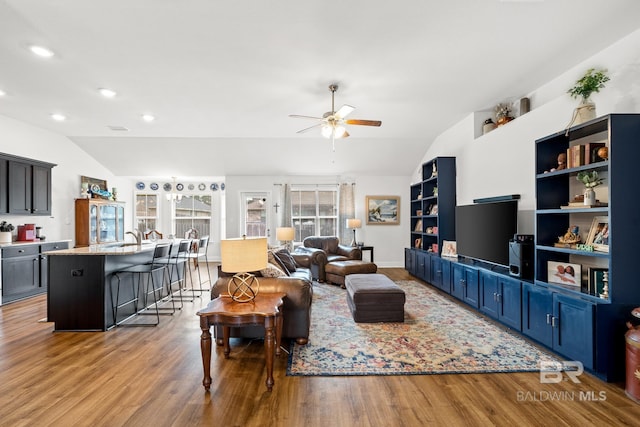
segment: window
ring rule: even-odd
[[[180,201],[176,200],[173,204],[174,215],[175,235],[182,238],[189,229],[196,229],[199,237],[210,235],[212,208],[212,197],[209,195],[183,195]]]
[[[247,237],[264,237],[267,235],[268,213],[268,202],[267,193],[242,193],[243,206],[244,212],[244,230]]]
[[[293,226],[296,232],[295,241],[299,242],[309,236],[338,236],[338,192],[335,186],[326,187],[319,187],[312,189],[296,188],[292,188],[291,192],[292,208],[292,216]]]
[[[150,231],[157,229],[158,219],[158,202],[157,195],[153,194],[136,194],[136,217],[135,221],[137,229],[144,233]]]

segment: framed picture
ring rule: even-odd
[[[443,240],[442,256],[449,257],[457,257],[457,246],[456,241],[451,241]]]
[[[581,265],[564,262],[547,261],[547,282],[564,285],[580,287],[581,285]]]
[[[588,235],[586,244],[593,246],[594,250],[602,252],[609,252],[609,218],[606,216],[596,216],[594,218]]]
[[[366,223],[370,225],[399,225],[400,196],[366,196],[367,216]]]
[[[604,279],[607,274],[608,276],[608,268],[588,268],[588,293],[595,296],[600,296],[603,292],[605,280]]]

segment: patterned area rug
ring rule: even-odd
[[[292,344],[286,375],[295,376],[406,375],[419,374],[520,372],[537,371],[541,360],[557,361],[557,359],[473,312],[443,297],[426,285],[411,281],[395,282],[406,292],[405,323],[355,323],[347,306],[345,290],[333,285],[314,283],[312,319],[309,343],[303,346]]]

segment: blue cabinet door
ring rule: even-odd
[[[464,301],[475,308],[479,308],[479,291],[480,291],[478,270],[475,268],[465,266],[465,282],[466,284],[465,288]]]
[[[498,278],[496,275],[483,271],[480,274],[480,302],[479,300],[480,311],[496,319],[499,317],[498,306]]]
[[[522,331],[522,286],[519,280],[503,276],[498,277],[498,317],[501,322],[519,331]]]
[[[431,279],[431,262],[429,254],[425,252],[421,251],[416,254],[416,268],[417,272],[416,276],[420,279],[426,282],[430,283]]]
[[[416,274],[415,263],[416,256],[416,252],[415,250],[406,248],[405,251],[405,268],[409,273],[410,274],[415,276]]]
[[[573,298],[563,295],[555,294],[553,300],[553,349],[564,355],[571,360],[578,360],[582,362],[585,368],[592,369],[594,365],[594,304],[586,301]]]
[[[465,273],[464,266],[460,264],[452,263],[451,268],[451,295],[463,301],[464,296],[465,282]]]
[[[430,257],[431,259],[431,283],[435,286],[442,290],[446,291],[448,293],[449,284],[445,283],[444,276],[444,272],[445,268],[449,268],[449,261],[443,259],[435,255]]]
[[[528,284],[524,284],[522,291],[522,332],[531,338],[549,347],[552,347],[553,330],[551,327],[551,322],[553,315],[553,294],[546,289],[538,287]]]
[[[441,289],[447,293],[451,293],[451,261],[447,259],[441,259],[442,281]]]

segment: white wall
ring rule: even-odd
[[[107,180],[109,187],[118,187],[120,200],[130,200],[131,193],[129,180],[115,177],[97,161],[88,155],[65,137],[54,133],[4,116],[0,116],[0,152],[57,164],[52,171],[52,215],[47,217],[35,216],[23,216],[1,215],[0,220],[6,220],[15,226],[27,223],[34,223],[42,228],[41,232],[48,240],[67,239],[73,240],[72,245],[75,244],[75,224],[74,199],[80,196],[80,176],[86,176]],[[125,228],[130,230],[132,218],[130,214],[125,217]],[[18,231],[14,229],[14,238]]]
[[[607,68],[611,79],[603,90],[591,97],[597,106],[597,114],[602,115],[610,113],[640,113],[640,29],[632,34],[569,70],[549,83],[529,94],[532,111],[485,135],[474,139],[474,126],[476,122],[473,113],[437,137],[419,164],[438,156],[456,156],[457,176],[457,204],[468,204],[477,198],[514,194],[521,194],[520,207],[519,232],[529,234],[533,232],[533,211],[535,207],[535,171],[534,162],[535,140],[564,129],[569,123],[578,102],[565,93],[588,68]],[[413,175],[419,166],[415,165]],[[502,101],[496,98],[496,104]]]

